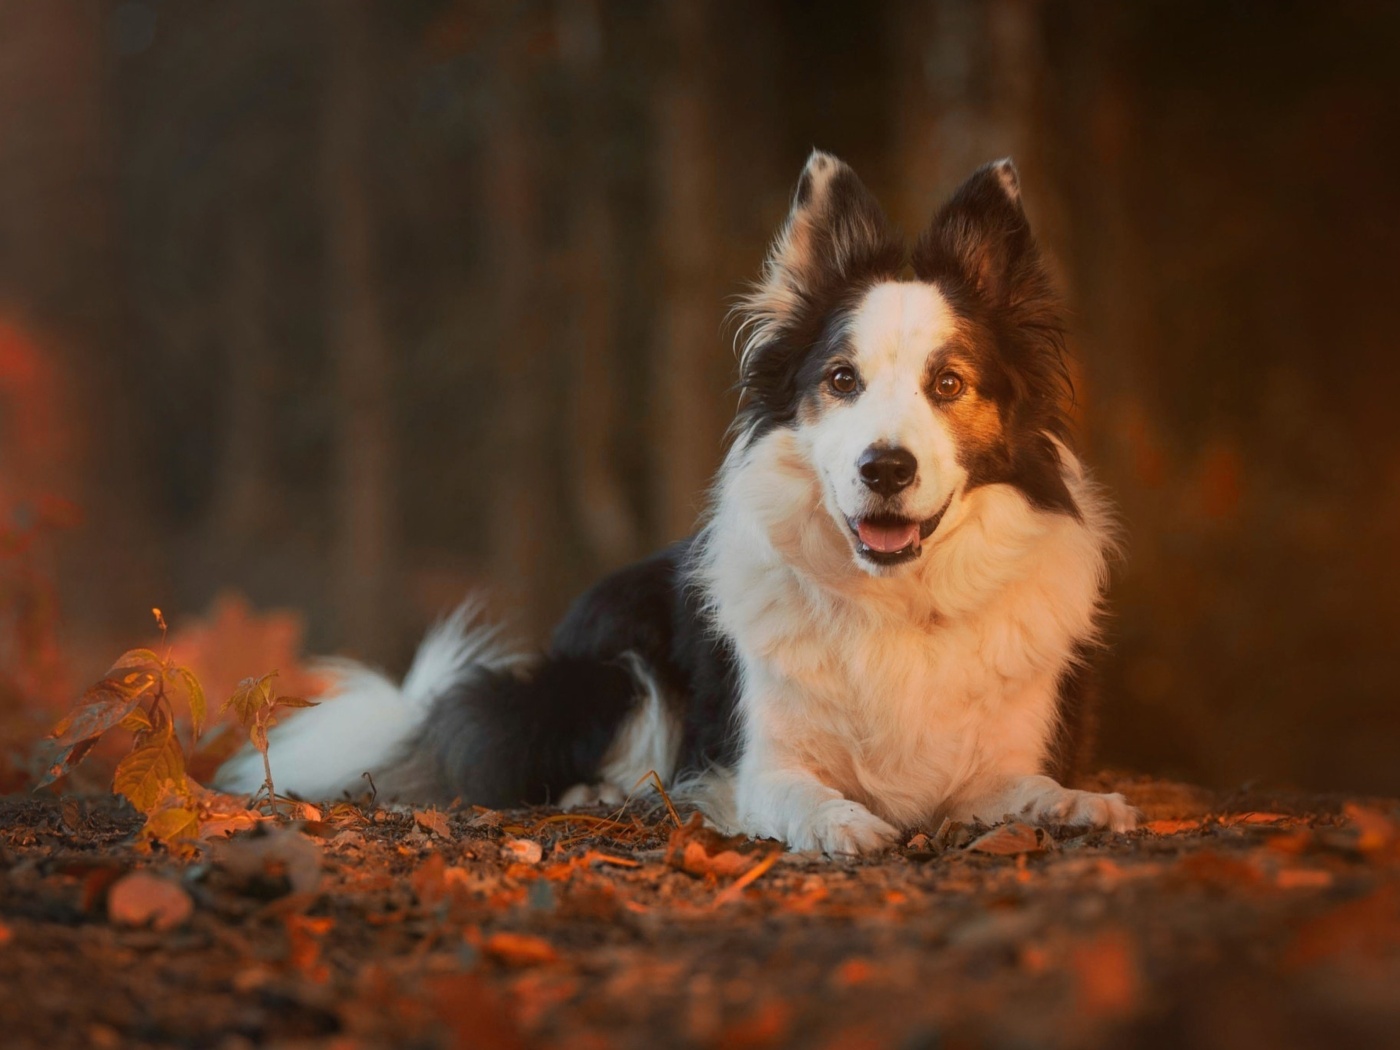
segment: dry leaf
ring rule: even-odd
[[[1141,826],[1144,830],[1159,835],[1172,835],[1199,828],[1201,824],[1200,820],[1184,819],[1163,819],[1149,822]]]
[[[1228,827],[1240,825],[1275,825],[1290,822],[1297,819],[1287,814],[1251,811],[1242,813],[1224,815],[1219,818],[1220,824]]]
[[[482,953],[508,966],[530,966],[551,963],[557,959],[557,953],[549,942],[536,936],[505,932],[499,932],[489,937],[482,945]]]
[[[187,892],[176,882],[145,872],[138,871],[125,876],[115,882],[108,893],[107,908],[109,918],[116,923],[129,926],[148,926],[161,931],[170,930],[187,922],[193,914],[193,904]]]
[[[1344,817],[1360,832],[1356,847],[1363,853],[1377,852],[1394,843],[1400,838],[1400,830],[1395,821],[1379,809],[1364,806],[1354,803],[1347,803],[1343,809]]]
[[[452,839],[451,827],[443,813],[435,809],[422,810],[414,813],[415,823],[420,827],[444,839]],[[538,844],[531,843],[538,850]]]
[[[995,855],[1011,855],[1041,852],[1054,848],[1054,841],[1045,829],[1014,821],[996,827],[972,842],[966,848],[971,851]]]
[[[531,840],[511,838],[502,843],[502,850],[506,857],[513,862],[530,865],[538,864],[542,860],[543,852],[541,845],[537,842]]]
[[[1324,870],[1299,868],[1281,870],[1276,874],[1275,884],[1282,889],[1321,889],[1329,887],[1333,884],[1334,879],[1331,873]]]
[[[772,846],[758,843],[743,836],[725,836],[704,825],[702,814],[694,813],[688,822],[672,831],[667,845],[665,860],[669,866],[696,876],[737,877],[752,869],[772,852]]]

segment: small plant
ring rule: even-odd
[[[184,751],[175,733],[175,701],[182,702],[190,714],[191,744],[202,733],[207,707],[205,695],[193,672],[174,662],[168,649],[163,657],[149,649],[133,649],[120,656],[104,677],[85,692],[78,706],[56,725],[42,749],[46,765],[36,787],[43,787],[71,771],[113,726],[133,732],[133,749],[117,767],[113,789],[127,796],[137,808],[149,813],[163,789],[184,787]],[[164,641],[167,629],[161,610],[152,609]]]
[[[273,696],[272,681],[278,674],[274,671],[259,678],[247,678],[242,680],[232,696],[223,706],[223,710],[232,710],[238,721],[249,734],[253,746],[262,756],[265,774],[264,788],[267,800],[275,815],[277,802],[268,753],[268,731],[277,722],[276,714],[282,710],[316,706],[316,702],[293,696]]]
[[[208,708],[205,693],[193,672],[173,660],[166,640],[167,626],[160,609],[152,609],[166,650],[163,656],[150,649],[133,649],[120,656],[104,677],[85,692],[78,706],[57,724],[41,746],[42,770],[35,787],[40,789],[67,774],[78,765],[108,731],[116,727],[132,733],[132,748],[116,766],[112,788],[148,817],[143,836],[179,850],[188,850],[204,821],[228,816],[218,811],[217,797],[188,777],[186,758],[203,732]],[[222,709],[231,709],[263,757],[268,801],[276,814],[276,802],[267,755],[269,730],[281,709],[313,706],[313,702],[294,697],[273,697],[270,686],[276,672],[244,680]],[[176,732],[176,709],[182,706],[189,714],[189,751]]]

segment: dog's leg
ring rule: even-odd
[[[828,854],[858,854],[878,851],[894,843],[900,832],[858,803],[849,800],[805,770],[779,768],[741,774],[736,789],[740,825],[747,834],[780,839],[795,851],[818,850]]]
[[[1056,824],[1102,828],[1118,832],[1129,831],[1136,827],[1140,815],[1120,793],[1098,793],[1066,788],[1050,777],[1038,774],[1004,778],[968,799],[954,804],[949,815],[958,820],[979,820],[985,823],[995,823],[1009,816],[1044,824]]]
[[[792,755],[751,733],[740,761],[735,784],[735,798],[739,825],[746,834],[780,839],[794,851],[818,850],[830,854],[858,854],[879,851],[894,843],[900,834],[897,829],[823,782]]]

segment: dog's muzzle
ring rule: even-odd
[[[922,543],[932,535],[950,507],[953,496],[951,493],[941,509],[930,518],[920,521],[896,515],[877,514],[848,520],[848,524],[857,541],[857,553],[872,563],[883,566],[893,566],[918,558],[922,551]]]

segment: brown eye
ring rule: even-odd
[[[836,393],[846,395],[856,392],[858,381],[855,371],[847,366],[839,366],[829,374],[829,384]]]
[[[964,391],[964,381],[959,375],[950,371],[944,371],[936,378],[934,386],[936,395],[940,398],[950,400],[959,396]]]

